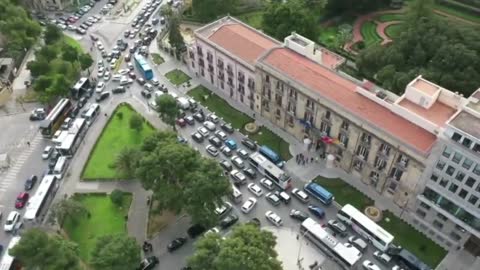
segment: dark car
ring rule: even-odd
[[[205,117],[203,113],[198,112],[194,114],[193,117],[195,119],[200,122],[204,122],[205,121]]]
[[[176,124],[181,127],[185,127],[186,126],[186,122],[185,119],[180,117],[181,118],[177,118],[176,120]]]
[[[142,96],[147,99],[151,98],[151,94],[150,92],[146,90],[142,90],[141,93]]]
[[[74,106],[69,116],[72,118],[75,118],[78,114],[80,110],[80,107],[78,106]]]
[[[27,191],[32,189],[35,185],[37,181],[37,176],[35,175],[33,175],[26,179],[26,180],[24,184],[24,189],[27,190]]]
[[[95,100],[98,102],[100,102],[106,99],[110,96],[110,92],[104,91],[103,92],[98,95],[100,96],[97,96]]]
[[[154,269],[155,266],[159,263],[159,259],[155,256],[151,256],[146,258],[142,261],[137,269],[138,270],[149,270]]]
[[[253,151],[254,151],[258,148],[257,147],[256,143],[252,140],[248,138],[243,138],[241,142],[244,146]]]
[[[251,168],[245,168],[247,169],[243,169],[243,173],[247,176],[252,179],[255,179],[256,175],[256,171]]]
[[[323,218],[325,215],[325,213],[323,209],[317,206],[313,205],[309,205],[308,208],[309,211],[314,215],[319,218]]]
[[[191,135],[194,140],[198,143],[202,143],[204,139],[204,138],[200,133],[196,132]]]
[[[187,238],[183,237],[180,237],[175,239],[170,243],[168,244],[167,249],[170,252],[174,251],[181,247],[182,246],[187,242]]]
[[[123,86],[119,86],[117,87],[113,89],[112,88],[112,93],[114,94],[125,93],[126,91],[125,87]]]
[[[347,235],[347,229],[345,225],[339,221],[337,220],[329,220],[327,224],[332,230],[339,234],[340,234],[341,237],[346,237]]]
[[[218,148],[218,147],[222,146],[222,141],[218,138],[214,136],[210,136],[208,140],[211,144]]]
[[[187,116],[183,119],[185,119],[186,123],[190,125],[194,125],[195,123],[194,118],[191,116]]]
[[[239,218],[237,215],[233,214],[229,214],[229,215],[222,219],[219,224],[221,228],[225,229],[231,226],[237,222]]]
[[[188,227],[187,234],[192,238],[194,238],[200,235],[204,232],[206,231],[205,227],[199,224],[194,224],[196,225],[192,225],[189,229]]]
[[[235,131],[234,130],[232,126],[230,124],[226,123],[222,123],[221,125],[221,129],[231,134]]]
[[[140,85],[143,85],[147,82],[142,78],[138,77],[136,80]]]
[[[233,169],[232,165],[227,161],[226,160],[222,160],[220,163],[220,166],[225,170],[229,172]]]
[[[301,221],[303,221],[302,222],[308,218],[309,218],[309,215],[306,213],[302,211],[294,209],[292,209],[289,214],[291,218]]]

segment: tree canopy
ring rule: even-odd
[[[170,18],[169,27],[169,43],[172,48],[175,48],[177,54],[185,48],[185,43],[182,35],[181,34],[180,29],[179,18],[175,16],[171,16]]]
[[[212,159],[203,158],[197,151],[186,145],[177,142],[176,134],[172,132],[160,132],[146,139],[142,147],[142,157],[137,166],[136,175],[140,180],[145,189],[153,191],[153,197],[158,203],[158,210],[163,210],[167,209],[178,213],[184,211],[190,215],[193,221],[199,223],[210,226],[214,224],[218,219],[213,210],[222,202],[222,197],[230,193],[231,187],[227,178],[222,174],[222,170],[218,164]]]
[[[194,16],[201,21],[206,22],[214,20],[223,15],[227,15],[229,13],[233,13],[237,2],[237,0],[192,0],[192,8]]]
[[[178,114],[178,110],[179,110],[177,103],[174,97],[168,94],[163,94],[165,95],[160,95],[156,100],[157,106],[157,110],[160,114],[161,119],[167,124],[171,126],[174,130],[175,128],[175,121]]]
[[[89,264],[96,270],[114,269],[115,270],[128,270],[137,269],[140,259],[141,259],[140,248],[135,239],[127,235],[118,235],[105,235],[98,238],[92,252],[92,256]]]
[[[49,221],[52,223],[57,222],[60,227],[63,227],[64,223],[68,219],[73,222],[76,222],[80,218],[87,216],[89,214],[88,209],[86,209],[84,205],[80,202],[71,197],[69,199],[65,198],[53,204],[50,211]]]
[[[328,0],[325,7],[328,12],[333,15],[338,15],[343,13],[356,14],[361,14],[370,12],[379,9],[379,8],[388,6],[392,0],[332,0]]]
[[[56,235],[50,235],[43,231],[34,228],[27,231],[23,234],[18,244],[13,247],[9,252],[9,253],[21,262],[23,266],[27,269],[52,270],[63,270],[65,269],[78,270],[82,269],[80,265],[80,261],[78,255],[78,248],[76,244],[67,240],[60,236]]]
[[[230,235],[224,239],[219,234],[213,233],[207,235],[198,241],[195,245],[195,252],[193,256],[188,259],[188,264],[192,269],[203,270],[222,270],[226,269],[233,270],[282,270],[281,262],[277,258],[277,254],[275,250],[276,240],[274,235],[270,232],[265,230],[261,230],[253,224],[244,224],[235,227]]]

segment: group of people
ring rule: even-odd
[[[313,163],[314,159],[315,158],[311,157],[310,158],[305,156],[305,155],[301,153],[296,155],[296,160],[297,164],[302,165],[303,165],[310,163],[308,162]]]
[[[153,250],[153,245],[150,243],[146,241],[144,241],[142,248],[144,252],[152,252]]]

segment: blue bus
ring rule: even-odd
[[[322,202],[325,205],[330,205],[334,199],[333,195],[328,191],[320,185],[313,182],[310,182],[304,186],[304,190],[311,195]]]
[[[285,163],[277,153],[268,147],[264,145],[260,147],[259,152],[259,153],[265,157],[280,168],[282,168],[283,167]]]
[[[147,62],[144,57],[138,54],[135,54],[134,57],[135,63],[138,69],[143,76],[146,80],[150,80],[153,79],[153,72],[150,66]]]

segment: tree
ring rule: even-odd
[[[193,221],[209,226],[215,224],[217,216],[214,213],[214,209],[222,202],[222,198],[230,193],[231,187],[228,180],[222,173],[222,170],[216,162],[210,159],[202,158],[198,152],[191,148],[183,144],[178,143],[174,132],[161,132],[145,140],[147,142],[142,147],[142,156],[136,170],[136,175],[145,189],[153,191],[153,199],[158,201],[158,210],[161,211],[167,209],[178,213],[182,211],[186,212],[191,216]]]
[[[282,40],[293,32],[295,32],[308,38],[314,40],[316,39],[316,34],[315,27],[311,26],[317,24],[312,12],[309,11],[301,0],[292,0],[284,2],[274,2],[269,5],[263,15],[263,28],[266,33],[280,40]]]
[[[27,64],[27,68],[30,72],[32,77],[38,77],[40,76],[48,73],[50,69],[50,65],[47,59],[43,58],[37,58],[37,59],[33,61],[29,61]]]
[[[47,44],[51,44],[55,43],[63,37],[63,34],[60,28],[57,26],[53,24],[48,24],[46,27],[44,35],[45,43]]]
[[[124,193],[123,191],[116,189],[114,189],[110,194],[110,196],[109,196],[112,203],[116,205],[118,207],[122,206],[123,203]]]
[[[329,0],[325,7],[328,13],[337,16],[345,13],[350,14],[362,14],[370,12],[378,9],[382,7],[387,7],[390,3],[391,0],[374,0],[376,1],[368,0],[333,0],[335,1]]]
[[[338,42],[337,47],[341,49],[342,48],[351,40],[353,35],[352,32],[353,29],[351,25],[347,24],[343,24],[339,26],[339,29],[337,35],[337,40]]]
[[[62,58],[64,61],[73,62],[77,61],[79,58],[79,54],[76,48],[65,43],[62,47]]]
[[[130,126],[130,128],[135,130],[139,133],[141,132],[143,128],[143,124],[144,120],[143,119],[140,115],[136,114],[132,115],[129,122]]]
[[[66,269],[77,270],[82,269],[78,255],[78,248],[76,244],[56,235],[50,235],[39,229],[34,228],[27,231],[23,234],[19,242],[8,252],[21,262],[26,269],[37,269],[60,270]]]
[[[80,63],[81,69],[84,70],[88,69],[93,64],[93,60],[90,54],[86,53],[82,53],[81,55],[80,53],[79,59],[78,59]]]
[[[123,175],[124,175],[129,178],[135,177],[134,176],[136,167],[141,155],[140,151],[134,148],[128,147],[124,147],[117,156],[116,160],[115,161],[115,166],[118,171]]]
[[[171,126],[175,131],[175,121],[178,114],[178,110],[179,110],[177,103],[174,97],[170,95],[160,95],[156,100],[157,108],[157,110],[160,114],[160,118],[167,124]]]
[[[211,21],[223,15],[230,13],[234,13],[237,0],[192,0],[192,5],[193,15],[202,22],[206,22]]]
[[[172,9],[170,5],[162,5],[160,9],[160,14],[165,17],[169,20],[173,15],[173,13]]]
[[[260,229],[251,224],[244,224],[235,227],[232,231],[228,238],[222,238],[219,234],[213,233],[207,235],[195,243],[195,254],[188,259],[188,264],[192,269],[205,270],[221,270],[225,269],[238,270],[282,270],[281,262],[277,258],[277,254],[275,250],[276,240],[274,235],[268,231]]]
[[[180,28],[179,21],[178,17],[172,17],[170,18],[169,27],[169,43],[172,48],[174,48],[178,58],[179,52],[181,52],[185,47],[185,43],[182,35],[180,31]]]
[[[53,78],[49,76],[45,75],[40,75],[42,76],[37,77],[35,81],[34,80],[33,89],[36,91],[41,93],[42,92],[49,87],[53,82]]]
[[[139,262],[141,259],[140,252],[140,248],[135,239],[126,235],[121,234],[117,235],[108,235],[102,236],[97,239],[96,243],[91,255],[90,265],[97,270],[113,269],[118,270],[126,270],[137,269]]]
[[[52,224],[56,222],[62,228],[66,220],[69,220],[73,222],[77,222],[80,219],[85,217],[89,215],[89,212],[82,203],[78,201],[71,197],[69,199],[65,198],[55,203],[51,206],[49,220]]]

